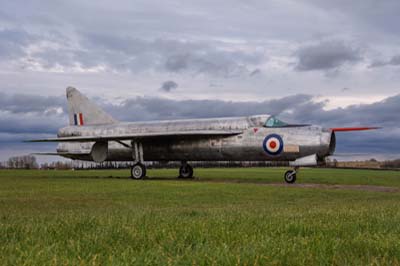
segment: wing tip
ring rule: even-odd
[[[61,156],[61,154],[56,152],[37,152],[35,153],[30,153],[30,155],[45,156]]]
[[[42,139],[34,139],[32,140],[25,140],[21,141],[24,143],[28,143],[43,142],[47,142],[50,140]]]

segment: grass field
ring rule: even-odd
[[[177,170],[149,170],[148,175],[155,178],[138,181],[128,179],[129,170],[83,171],[0,171],[0,265],[336,265],[400,265],[400,192],[384,192],[365,190],[354,190],[351,185],[343,189],[329,189],[330,184],[382,186],[400,188],[400,172],[390,171],[303,169],[298,177],[298,183],[329,184],[323,188],[307,188],[296,186],[274,186],[267,183],[283,183],[283,168],[256,168],[236,169],[195,169],[196,181],[176,180]]]

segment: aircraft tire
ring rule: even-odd
[[[141,179],[146,176],[146,168],[143,164],[139,163],[133,165],[131,169],[131,178],[136,180]]]
[[[183,165],[182,165],[179,170],[179,178],[188,179],[193,178],[193,167],[191,165],[187,164]]]
[[[284,179],[286,183],[291,184],[296,182],[296,171],[294,170],[289,170],[287,171],[286,171],[284,175]]]

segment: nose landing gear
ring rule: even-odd
[[[179,177],[177,178],[181,178],[188,179],[193,178],[193,169],[191,165],[186,162],[183,162],[179,170]]]
[[[284,177],[285,182],[289,184],[295,183],[296,182],[297,174],[297,173],[299,169],[299,167],[295,167],[293,170],[289,170],[285,172]]]

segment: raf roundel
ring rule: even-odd
[[[271,134],[267,136],[266,136],[263,142],[263,148],[265,152],[269,155],[275,156],[280,154],[282,152],[284,144],[282,139],[279,135],[275,134]]]

